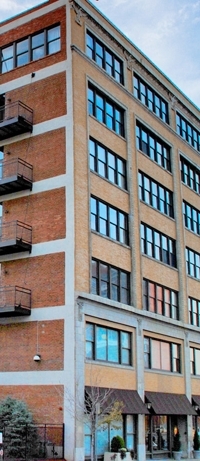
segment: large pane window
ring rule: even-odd
[[[152,338],[144,337],[144,359],[145,367],[150,369],[166,371],[176,373],[180,373],[180,345],[174,343],[162,341]]]
[[[200,376],[200,349],[199,349],[192,347],[190,349],[190,366],[191,374]]]
[[[13,69],[14,65],[14,49],[13,45],[11,45],[1,49],[1,72],[4,73],[9,71]]]
[[[60,25],[57,25],[50,28],[44,29],[34,34],[20,40],[0,49],[1,64],[0,69],[1,73],[7,72],[15,68],[26,64],[30,62],[59,51],[61,46],[60,39]]]
[[[164,263],[173,267],[176,267],[176,245],[174,240],[168,237],[143,223],[141,225],[141,248],[143,253]]]
[[[177,133],[193,147],[198,151],[200,151],[200,132],[178,113],[177,112],[176,117]]]
[[[87,55],[92,59],[111,76],[118,82],[123,84],[123,62],[109,49],[89,31],[87,31],[86,43],[87,51]]]
[[[173,218],[174,217],[173,204],[173,193],[153,180],[142,172],[139,172],[139,193],[140,199],[149,205],[158,210],[162,213]]]
[[[137,98],[153,112],[160,118],[165,122],[168,123],[168,103],[160,96],[144,81],[137,75],[135,73],[134,78],[134,96]]]
[[[29,56],[29,40],[27,39],[21,41],[16,44],[16,56],[17,60],[16,65],[17,67],[28,63],[30,59]]]
[[[195,299],[191,297],[189,297],[188,300],[189,319],[190,324],[196,326],[200,327],[200,300]]]
[[[183,211],[185,226],[188,229],[194,232],[195,234],[200,235],[200,211],[198,210],[188,203],[184,201],[183,202]]]
[[[168,171],[171,171],[170,152],[170,147],[165,142],[158,138],[155,134],[151,132],[145,127],[138,122],[137,121],[136,131],[136,135],[137,149],[141,150],[145,154],[150,157],[150,158],[161,166]]]
[[[187,274],[199,280],[200,280],[200,253],[198,253],[188,248],[186,248],[186,262]]]
[[[185,184],[193,190],[199,194],[200,194],[200,170],[192,164],[189,163],[185,158],[181,157],[180,160],[181,178],[184,184]]]
[[[91,229],[96,231],[103,235],[110,237],[112,239],[124,244],[128,244],[128,215],[124,213],[119,210],[114,208],[107,204],[92,196],[91,201]]]
[[[89,323],[86,323],[86,359],[110,362],[125,365],[131,365],[131,333],[119,330],[117,330]]]
[[[60,41],[60,27],[58,24],[57,26],[47,30],[47,54],[52,54],[56,52],[60,51],[61,44]]]
[[[130,300],[130,274],[118,268],[109,265],[99,261],[95,259],[92,259],[92,271],[91,290],[93,294],[99,295],[125,304],[129,304]]]
[[[161,285],[155,283],[146,279],[143,279],[143,309],[152,312],[172,318],[178,320],[178,293],[175,291]]]
[[[89,85],[88,92],[88,108],[89,114],[94,116],[99,122],[103,123],[110,129],[114,131],[118,134],[124,137],[124,110],[121,108],[113,101],[108,98],[94,87],[91,85]]]

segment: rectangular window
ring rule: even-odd
[[[89,114],[95,117],[99,122],[104,123],[107,127],[123,137],[124,137],[124,110],[107,97],[94,87],[91,85],[89,85],[88,94],[88,108]]]
[[[29,53],[29,41],[27,38],[16,43],[16,67],[27,64],[30,60]]]
[[[200,280],[200,254],[188,248],[186,248],[186,260],[187,274],[199,280]]]
[[[123,62],[109,49],[89,31],[87,31],[86,43],[87,47],[87,55],[92,59],[111,76],[119,83],[123,84]]]
[[[177,373],[181,373],[180,360],[180,345],[174,343],[162,341],[152,338],[144,337],[144,358],[145,368],[148,369],[160,370],[170,372]]]
[[[143,309],[148,311],[162,315],[178,320],[179,316],[178,313],[178,292],[175,291],[161,285],[155,283],[146,279],[143,279]]]
[[[170,147],[166,144],[159,138],[155,134],[151,132],[145,127],[137,122],[136,131],[136,135],[137,149],[141,150],[141,151],[166,170],[171,172],[170,149]]]
[[[190,350],[190,370],[192,375],[196,375],[200,376],[200,349],[195,348],[191,347]]]
[[[92,258],[92,269],[91,292],[94,294],[126,304],[130,304],[130,274],[120,269],[107,264]]]
[[[89,141],[90,165],[90,170],[94,171],[114,184],[119,186],[120,188],[127,189],[126,172],[126,162],[122,159],[116,154],[97,141],[91,138]]]
[[[37,60],[43,57],[54,53],[60,51],[60,25],[57,25],[46,29],[22,39],[8,46],[1,48],[0,51],[1,62],[0,69],[1,73],[7,72],[15,68],[26,64],[32,61]]]
[[[173,266],[171,267],[176,267],[176,242],[172,239],[142,223],[141,226],[141,245],[142,253],[163,262],[168,265]]]
[[[149,205],[170,217],[174,218],[173,203],[173,193],[164,187],[160,184],[156,182],[146,175],[140,171],[139,174],[139,193],[140,199]]]
[[[185,119],[178,113],[176,115],[176,119],[177,133],[193,147],[198,151],[200,151],[200,132],[196,129]]]
[[[125,365],[131,365],[131,333],[124,331],[117,330],[98,325],[87,323],[86,326],[86,359],[102,361],[120,364]]]
[[[91,197],[91,229],[119,242],[128,245],[128,215],[117,209],[105,203],[94,197]]]
[[[183,201],[183,211],[185,226],[188,229],[194,232],[195,234],[200,235],[200,212],[195,208],[189,204],[187,202]]]
[[[200,300],[195,299],[191,297],[189,297],[188,300],[189,319],[191,325],[197,326],[200,327]]]
[[[199,194],[200,194],[200,170],[198,169],[187,161],[187,160],[182,157],[181,156],[180,161],[181,179],[183,183]]]
[[[134,96],[138,99],[160,118],[164,121],[164,122],[169,123],[168,116],[168,103],[160,96],[145,82],[138,76],[135,73],[134,78]]]

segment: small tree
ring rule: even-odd
[[[112,425],[122,420],[122,414],[123,402],[114,401],[112,397],[113,390],[97,387],[90,387],[90,389],[86,391],[85,400],[85,406],[84,411],[87,415],[88,423],[91,429],[91,461],[95,460],[96,453],[95,444],[95,438],[96,432],[99,426],[103,424],[107,424],[112,423]]]
[[[200,449],[200,438],[197,430],[195,430],[193,441],[194,450],[197,451],[199,451]]]
[[[38,452],[39,441],[36,429],[33,424],[33,420],[32,415],[29,410],[25,402],[14,399],[8,396],[5,400],[0,402],[0,430],[4,435],[4,452],[6,457],[22,458],[26,459],[31,456],[37,456]]]
[[[180,451],[181,449],[181,443],[179,430],[177,428],[177,431],[175,435],[174,436],[174,443],[173,450],[176,451]]]

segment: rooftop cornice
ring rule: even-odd
[[[169,86],[173,87],[171,89],[160,80],[152,71],[148,66],[154,66],[156,71],[160,72],[161,78],[168,79],[145,55],[130,42],[131,47],[135,49],[135,53],[127,47],[110,32],[96,19],[90,10],[89,7],[90,6],[95,9],[95,6],[88,3],[88,8],[79,3],[79,0],[68,0],[74,10],[76,14],[76,22],[80,25],[82,25],[81,17],[86,17],[98,28],[104,33],[111,42],[115,42],[115,45],[121,49],[126,60],[128,70],[133,72],[136,65],[143,75],[146,74],[153,81],[154,85],[160,87],[165,92],[165,96],[171,104],[172,109],[182,111],[186,117],[188,116],[193,119],[199,129],[200,125],[199,116],[195,113],[181,100],[176,93],[181,93],[181,90],[177,87],[169,80]],[[194,106],[194,110],[198,112],[198,108],[188,99],[188,103]],[[124,40],[129,41],[127,37],[124,36]],[[183,97],[187,99],[187,96],[183,94]],[[112,27],[116,27],[111,23],[110,23]],[[172,89],[174,87],[175,91],[173,93]],[[102,13],[97,10],[100,15]],[[147,61],[147,65],[145,65],[145,61]],[[106,17],[107,22],[109,23],[109,21]],[[121,31],[117,30],[123,35]]]

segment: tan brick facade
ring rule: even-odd
[[[199,350],[200,304],[199,275],[193,277],[186,264],[186,247],[199,256],[199,233],[186,228],[183,213],[183,200],[200,213],[199,192],[184,182],[180,167],[181,158],[200,176],[199,151],[179,135],[175,117],[178,113],[199,133],[199,111],[162,73],[86,0],[50,0],[35,8],[1,24],[0,37],[2,50],[13,43],[13,68],[0,74],[1,98],[7,105],[0,121],[0,151],[4,151],[4,160],[11,162],[19,158],[33,166],[33,188],[18,188],[24,177],[8,178],[9,188],[1,188],[9,167],[0,168],[0,186],[3,225],[0,236],[1,291],[0,302],[0,400],[8,395],[26,402],[33,414],[35,422],[43,424],[64,424],[65,437],[64,456],[68,461],[82,461],[91,457],[84,449],[84,414],[76,420],[75,413],[83,410],[84,386],[96,386],[137,392],[141,405],[146,404],[146,392],[170,394],[187,398],[191,412],[164,414],[143,410],[124,415],[122,434],[128,444],[128,422],[132,421],[134,429],[131,443],[138,461],[154,458],[153,435],[161,417],[166,418],[167,444],[157,455],[167,457],[172,455],[173,428],[180,424],[180,433],[186,440],[184,458],[192,455],[192,433],[200,418],[192,408],[192,396],[199,396],[199,373],[192,373],[191,350]],[[13,287],[22,287],[31,291],[31,315],[22,315],[20,302],[8,307],[4,290]],[[9,235],[9,224],[18,220],[32,227],[32,242],[30,252],[23,249],[23,232],[21,240]],[[19,100],[33,110],[33,126],[31,131],[24,130],[24,120],[13,121],[14,115],[12,103]],[[171,169],[151,158],[153,142],[169,148]],[[108,50],[122,65],[123,80],[120,84],[115,77],[109,74],[106,58]],[[93,51],[92,59],[87,52],[87,30],[102,47],[104,58],[101,66]],[[165,121],[151,107],[147,95],[151,91],[168,109],[169,120]],[[17,43],[29,37],[29,61],[21,66],[17,65]],[[34,62],[31,57],[31,39],[44,30],[44,49]],[[56,52],[51,51],[47,42],[48,29],[60,25],[60,46],[53,35]],[[134,95],[134,75],[148,88],[145,101]],[[110,124],[118,110],[122,114],[124,133],[119,134]],[[92,101],[88,106],[88,85],[93,85],[96,101],[96,113],[92,113]],[[144,197],[154,196],[154,203],[140,195],[139,172],[146,176]],[[116,182],[120,161],[124,161],[125,187]],[[172,195],[172,216],[166,209],[167,198],[161,200],[162,188]],[[191,298],[197,302],[199,312],[196,324],[188,307]],[[139,149],[135,126],[146,130],[149,146],[143,137]],[[98,146],[98,158],[90,160],[90,137]],[[91,215],[91,195],[98,200],[96,216]],[[142,243],[142,223],[149,229]],[[155,190],[159,190],[160,205],[156,207]],[[87,323],[92,325],[93,337],[88,337]],[[109,448],[110,436],[99,444],[102,451],[105,442]],[[97,274],[92,273],[92,259],[96,260]],[[176,246],[176,264],[172,262],[174,254],[171,241]],[[147,193],[147,180],[151,181],[151,192]],[[1,124],[9,130],[6,136]],[[123,216],[127,221],[127,226],[123,227]],[[34,360],[35,353],[40,355],[39,360]],[[154,255],[150,254],[150,248],[154,246]],[[174,301],[178,292],[178,307]],[[166,354],[170,359],[165,366]],[[130,297],[126,303],[126,291]]]

